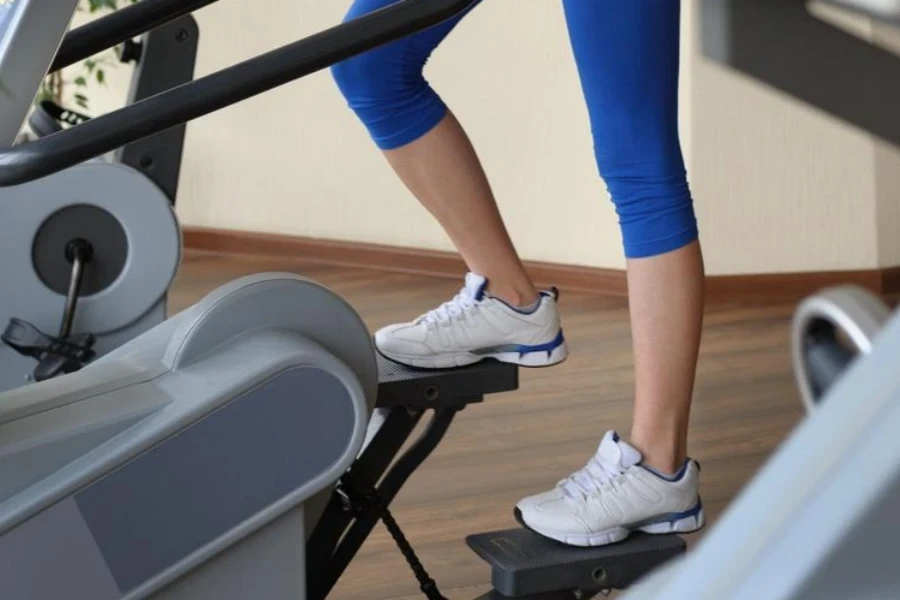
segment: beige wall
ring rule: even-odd
[[[900,150],[891,144],[878,140],[873,140],[876,180],[876,189],[878,258],[880,266],[891,266],[900,265]],[[873,39],[882,46],[900,55],[900,30],[886,26],[873,26]]]
[[[685,1],[681,110],[683,143],[696,198],[709,270],[711,274],[869,268],[900,263],[900,202],[900,152],[849,126],[700,57],[694,32],[695,4]],[[558,2],[494,2],[481,5],[440,48],[429,67],[431,80],[467,127],[485,164],[512,235],[524,258],[614,268],[624,266],[616,218],[593,162],[586,116]],[[449,250],[447,237],[393,176],[337,92],[328,74],[321,73],[194,122],[189,128],[179,209],[183,224],[269,232]],[[205,74],[340,21],[347,3],[305,0],[279,5],[277,14],[257,3],[234,0],[216,4],[198,13],[202,40],[197,75]],[[110,87],[115,93],[95,94],[101,111],[120,101],[127,73],[120,68]],[[863,35],[871,35],[872,27],[858,20],[850,22]]]
[[[604,189],[596,178],[586,120],[560,10],[555,3],[485,3],[459,27],[434,56],[429,70],[435,86],[466,125],[486,167],[514,239],[525,257],[552,261],[610,265],[621,265],[618,229]],[[451,245],[442,231],[396,180],[336,90],[328,73],[322,73],[197,123],[191,133],[182,219],[186,223],[449,250]],[[207,50],[200,64],[201,71],[219,67],[341,20],[346,2],[304,1],[285,5],[275,25],[271,15],[246,2],[223,2],[200,14]],[[247,30],[266,31],[266,35],[240,37],[228,23],[242,23]],[[519,34],[498,39],[498,31],[508,31],[512,23]]]
[[[873,229],[876,221],[875,170],[872,141],[868,135],[722,65],[707,60],[694,48],[688,59],[694,64],[690,84],[693,92],[692,145],[693,180],[709,271],[713,274],[870,268],[877,266],[878,250]],[[865,28],[863,24],[853,20],[852,25]]]

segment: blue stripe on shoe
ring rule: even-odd
[[[683,478],[691,459],[687,459],[682,465],[680,469],[674,474],[664,474],[642,463],[637,465],[663,480],[671,482],[676,482]]]
[[[703,510],[702,501],[698,495],[698,500],[696,505],[687,511],[663,514],[628,525],[628,529],[635,529],[649,525],[660,523],[673,523],[682,519],[698,516]]]
[[[698,500],[696,505],[692,508],[686,511],[681,512],[677,513],[670,513],[666,515],[667,520],[674,521],[689,517],[698,516],[702,510],[702,501],[698,495]]]
[[[548,352],[548,354],[560,346],[565,342],[562,329],[560,330],[555,338],[549,342],[537,345],[519,345],[515,346],[515,351],[521,355],[519,356],[535,352]]]
[[[520,357],[530,353],[541,352],[545,352],[549,355],[556,349],[563,345],[565,341],[562,329],[561,328],[556,337],[549,342],[535,345],[522,345],[510,344],[500,345],[476,349],[471,351],[473,354],[482,355],[486,355],[504,353],[518,353]]]

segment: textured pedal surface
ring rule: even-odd
[[[560,590],[578,590],[593,591],[605,589],[624,589],[663,563],[685,552],[687,544],[677,535],[657,535],[635,534],[622,542],[598,548],[577,548],[555,542],[523,528],[471,535],[465,540],[470,548],[491,566],[493,588],[506,597],[520,597]]]
[[[389,407],[401,405],[417,408],[434,408],[446,406],[456,406],[479,401],[487,394],[512,391],[518,389],[518,366],[488,359],[474,365],[452,369],[430,370],[409,367],[392,361],[378,354],[379,384],[377,407]]]

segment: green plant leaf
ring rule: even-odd
[[[82,66],[86,73],[74,79],[64,82],[60,79],[57,84],[49,75],[43,82],[36,101],[41,101],[45,99],[55,99],[63,96],[65,86],[72,84],[80,88],[88,88],[90,80],[94,79],[101,85],[106,85],[107,80],[105,72],[101,65],[111,68],[116,68],[119,64],[103,54],[82,61]],[[108,10],[113,11],[128,4],[134,4],[140,0],[80,0],[77,7],[79,11],[87,10],[91,13]],[[85,94],[75,94],[75,101],[81,108],[87,108],[88,98]],[[9,93],[0,81],[0,94]]]
[[[117,0],[88,0],[89,4],[89,11],[94,12],[105,9],[114,10],[118,8],[117,4]]]

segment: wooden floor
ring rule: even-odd
[[[522,371],[519,391],[495,396],[462,412],[442,444],[410,480],[393,505],[393,513],[446,597],[453,599],[473,598],[487,589],[488,569],[466,548],[463,539],[469,533],[515,526],[511,510],[518,498],[550,487],[562,476],[583,465],[607,429],[629,430],[632,386],[631,349],[626,306],[622,300],[572,293],[561,296],[561,309],[572,357],[553,369]],[[711,524],[803,414],[789,367],[789,322],[793,305],[757,306],[714,305],[708,308],[693,412],[690,452],[703,465],[702,493]],[[261,271],[291,271],[317,280],[344,296],[357,309],[371,329],[410,318],[448,299],[461,284],[454,281],[307,264],[296,261],[192,254],[187,256],[171,296],[172,311],[184,308],[215,287],[241,275]],[[409,569],[383,528],[378,526],[331,597],[341,600],[417,599],[421,597]]]

